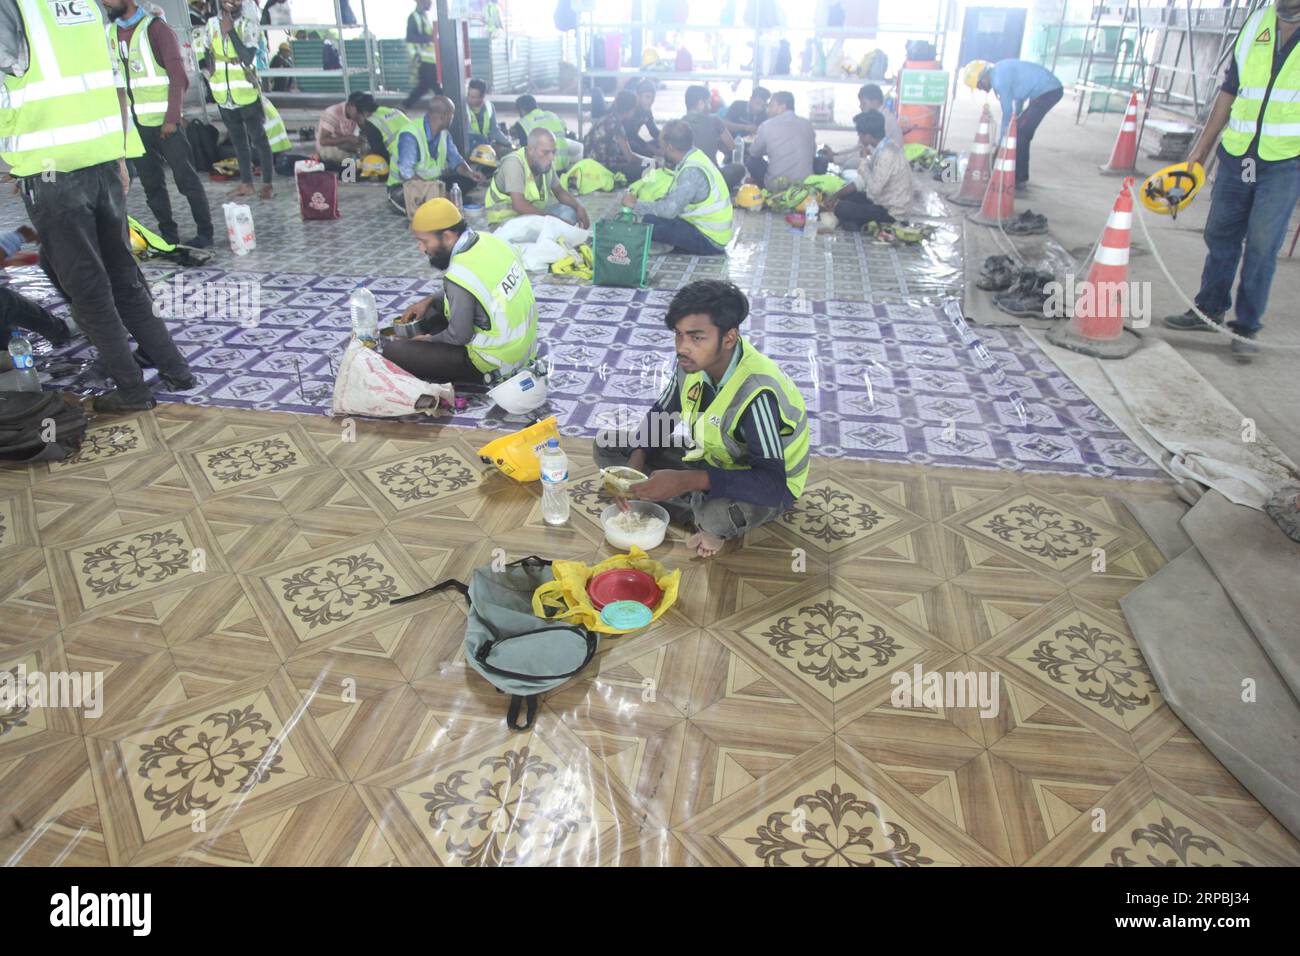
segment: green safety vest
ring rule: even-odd
[[[147,35],[154,16],[147,15],[138,22],[125,55],[118,37],[118,27],[110,22],[107,27],[110,46],[117,53],[127,88],[135,121],[141,126],[160,127],[164,122],[167,109],[170,80],[163,66],[157,62]]]
[[[126,138],[103,19],[97,4],[58,5],[41,0],[17,0],[30,56],[29,68],[22,77],[3,76],[6,94],[0,102],[0,155],[11,167],[15,178],[49,172],[70,172],[126,157]]]
[[[527,159],[525,148],[521,147],[501,160],[497,173],[493,178],[486,195],[485,204],[489,224],[496,225],[516,216],[509,194],[499,187],[498,180],[506,163],[514,159],[522,165],[525,173],[524,199],[543,211],[554,202],[550,182],[550,174],[541,177],[541,184],[533,173]]]
[[[564,123],[555,113],[538,108],[520,118],[520,125],[527,137],[536,128],[546,129],[554,135],[557,150],[554,166],[557,175],[562,172],[569,166],[569,155],[567,149],[567,135]]]
[[[810,467],[810,436],[804,399],[794,384],[775,363],[741,339],[737,347],[743,348],[741,359],[707,408],[699,408],[706,382],[703,370],[683,377],[680,394],[683,420],[691,430],[695,447],[686,453],[685,460],[703,460],[711,466],[729,470],[748,468],[748,451],[736,436],[743,413],[760,393],[769,392],[776,398],[781,419],[778,428],[783,446],[788,487],[793,497],[798,498],[804,489]]]
[[[1261,160],[1270,161],[1289,159],[1300,155],[1300,45],[1293,49],[1274,80],[1272,70],[1278,26],[1275,8],[1270,5],[1252,15],[1243,28],[1236,43],[1235,53],[1239,85],[1222,138],[1224,149],[1233,156],[1244,155],[1258,130],[1259,136],[1258,154]]]
[[[226,108],[247,106],[257,101],[261,93],[259,85],[249,79],[232,41],[221,33],[220,17],[213,17],[206,24],[208,48],[212,51],[214,59],[213,75],[209,79],[209,86],[215,103]]]
[[[730,242],[733,235],[733,209],[728,188],[718,167],[700,150],[696,148],[686,154],[674,173],[674,181],[683,169],[690,167],[701,169],[709,180],[710,194],[704,200],[689,205],[684,209],[679,218],[693,226],[713,242],[724,247]]]
[[[279,153],[289,150],[292,144],[284,122],[277,109],[264,95],[261,100],[264,113],[264,127],[273,153]]]
[[[449,137],[449,131],[443,131],[438,138],[438,149],[436,154],[432,153],[428,139],[424,119],[410,120],[402,133],[409,133],[415,138],[418,148],[417,160],[413,172],[414,178],[427,181],[437,180],[444,174],[447,164],[447,144]],[[390,165],[389,184],[395,184],[401,181],[394,155]]]
[[[485,99],[481,114],[481,121],[474,110],[468,109],[468,116],[470,133],[491,140],[492,131],[496,124],[496,118],[492,104]]]
[[[460,287],[474,296],[490,320],[490,329],[477,329],[467,348],[471,362],[483,373],[499,372],[509,375],[532,358],[536,339],[538,315],[533,290],[522,263],[511,245],[489,234],[478,234],[475,242],[465,250],[454,254],[443,280]],[[444,313],[450,321],[450,304],[444,297]]]
[[[436,43],[407,43],[407,49],[410,57],[419,63],[437,64],[437,48]],[[432,21],[417,10],[414,15],[417,17],[421,33],[432,36],[434,27]]]
[[[379,132],[391,161],[395,160],[396,144],[399,134],[409,126],[411,122],[409,117],[402,111],[393,107],[381,106],[370,117],[369,121]]]

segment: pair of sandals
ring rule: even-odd
[[[1029,210],[1025,210],[1015,219],[1004,222],[1003,229],[1009,235],[1029,235],[1046,234],[1048,227],[1047,218],[1040,214],[1036,214]]]

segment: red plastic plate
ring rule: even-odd
[[[598,611],[611,602],[627,600],[635,601],[653,609],[657,606],[663,595],[652,576],[645,572],[629,568],[623,569],[613,569],[600,573],[589,580],[587,590],[594,606]]]

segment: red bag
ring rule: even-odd
[[[327,171],[316,171],[312,172],[299,172],[296,177],[302,220],[331,220],[340,218],[338,199],[338,180],[334,173]]]

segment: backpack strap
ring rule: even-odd
[[[435,594],[450,589],[455,589],[469,602],[469,590],[467,585],[457,579],[447,579],[420,592],[403,596],[390,600],[390,606],[403,603]]]
[[[521,731],[530,729],[534,724],[539,704],[538,695],[512,695],[507,716],[507,724],[512,730]],[[526,704],[526,722],[522,725],[517,724],[520,710],[522,704]]]

